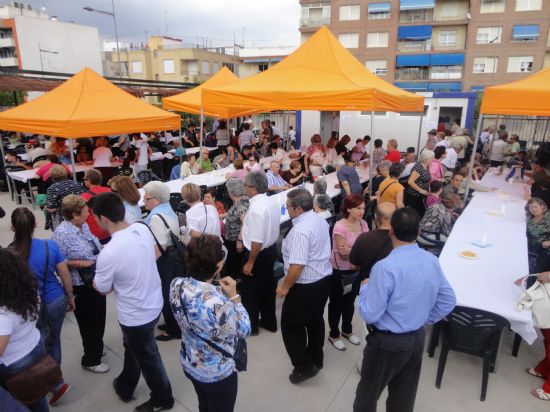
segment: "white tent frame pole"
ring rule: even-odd
[[[418,141],[417,139],[417,156],[418,156],[420,152],[420,148],[422,131],[423,114],[425,113],[421,112],[419,120]]]
[[[73,139],[71,138],[69,138],[69,148],[71,163],[71,168],[73,176],[73,181],[76,182],[76,173],[75,162],[73,144]]]
[[[180,126],[178,132],[179,143],[181,148],[184,149],[182,136],[182,132],[181,130],[182,128],[181,123],[181,119],[180,121]],[[180,166],[183,162],[183,156],[181,156],[180,159]]]
[[[8,174],[6,170],[6,164],[5,153],[3,143],[4,145],[4,138],[3,133],[0,137],[0,150],[2,158],[2,163],[5,173],[6,177],[6,181],[10,195],[11,198],[12,194],[12,190],[10,181],[11,179]],[[14,193],[16,193],[17,192],[14,186]]]
[[[374,110],[371,110],[371,122],[370,133],[371,139],[370,156],[369,177],[369,198],[371,198],[373,194],[372,192],[372,188],[373,168],[374,168],[373,153],[374,139],[375,141],[374,134]]]
[[[200,158],[202,150],[203,142],[203,136],[205,132],[204,123],[204,111],[202,106],[201,104],[200,119],[200,141],[199,152],[198,157]]]
[[[466,201],[468,197],[472,178],[473,174],[474,164],[477,147],[479,143],[480,135],[482,128],[483,119],[483,115],[481,114],[479,115],[475,138],[473,148],[471,155],[469,164],[468,175],[466,185],[464,196],[464,201]]]

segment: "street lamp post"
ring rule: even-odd
[[[39,53],[40,63],[41,65],[42,77],[44,77],[44,70],[42,57],[42,53],[55,54],[59,54],[59,52],[55,51],[48,50],[44,49],[41,48],[40,42],[38,43]]]
[[[90,12],[94,12],[112,17],[114,22],[115,37],[116,45],[117,55],[119,70],[119,78],[122,79],[122,64],[120,56],[119,42],[118,35],[118,31],[116,18],[115,5],[114,0],[112,0],[112,12],[101,10],[95,9],[89,6],[83,7],[83,9]]]

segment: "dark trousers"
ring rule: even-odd
[[[420,217],[423,217],[425,213],[426,209],[425,204],[425,197],[412,195],[410,194],[406,191],[405,194],[404,202],[406,206],[409,206],[416,210],[419,213]]]
[[[185,374],[192,382],[198,397],[199,405],[199,412],[233,412],[236,401],[238,388],[238,379],[237,374],[235,371],[232,375],[218,382],[205,383],[196,380],[190,375],[186,373]]]
[[[242,261],[242,254],[237,252],[236,241],[225,240],[224,243],[228,251],[227,258],[225,264],[225,273],[235,279],[241,277]]]
[[[157,268],[160,276],[163,299],[163,305],[162,312],[166,327],[165,332],[169,335],[179,338],[181,337],[181,330],[177,322],[174,317],[170,304],[170,285],[172,281],[176,276],[177,266],[172,259],[165,255],[166,256],[161,255],[157,260]]]
[[[352,333],[352,320],[354,312],[354,303],[356,295],[355,293],[351,292],[344,295],[341,274],[344,273],[350,273],[350,271],[341,271],[333,268],[333,273],[331,277],[330,290],[330,296],[328,308],[328,318],[330,329],[330,338],[339,338],[340,334],[339,324],[342,320],[342,333],[347,335]]]
[[[375,412],[377,408],[377,402],[384,389],[388,386],[388,397],[386,403],[386,412],[413,412],[415,400],[420,375],[425,334],[423,328],[416,331],[404,334],[383,334],[378,332],[370,333],[367,338],[367,344],[364,351],[361,373],[361,378],[356,390],[356,396],[353,407],[353,412]]]
[[[158,318],[148,323],[138,326],[128,326],[120,325],[122,331],[125,351],[124,354],[124,365],[122,371],[115,381],[115,388],[117,392],[122,398],[131,397],[138,383],[141,374],[143,374],[144,379],[151,391],[150,396],[152,402],[154,406],[158,406],[171,407],[174,402],[171,386],[158,349],[155,338],[155,326],[158,320]]]
[[[276,248],[275,244],[262,250],[257,257],[252,270],[252,276],[242,275],[242,302],[248,313],[250,318],[252,331],[256,331],[259,325],[259,320],[261,316],[261,325],[270,330],[277,330],[277,321],[275,313],[275,299],[276,281],[274,277],[274,265],[276,258]],[[248,257],[248,252],[244,252],[244,263]]]
[[[325,323],[323,315],[330,288],[330,275],[318,281],[308,284],[295,284],[290,290],[284,300],[281,317],[281,328],[284,344],[293,366],[300,371],[307,370],[314,366],[321,368],[323,364],[323,347],[325,336]]]
[[[490,166],[493,167],[499,167],[503,165],[504,163],[504,161],[497,161],[491,160],[490,162]]]
[[[100,364],[103,350],[103,338],[105,329],[106,311],[106,298],[90,287],[86,286],[74,286],[75,303],[76,307],[74,313],[78,324],[84,350],[84,354],[81,360],[82,366],[95,366]]]

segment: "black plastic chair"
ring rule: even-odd
[[[480,401],[484,401],[486,396],[489,372],[494,372],[499,346],[502,329],[509,326],[509,322],[504,318],[494,313],[461,306],[457,306],[445,319],[439,322],[442,338],[442,344],[435,386],[440,389],[448,353],[451,350],[478,356],[483,358],[483,369]]]

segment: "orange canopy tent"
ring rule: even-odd
[[[506,115],[550,116],[550,68],[546,68],[522,80],[517,81],[502,85],[489,87],[484,89],[483,98],[480,110],[480,114]]]
[[[202,89],[221,86],[235,82],[239,80],[227,67],[224,67],[204,83],[190,90],[173,96],[162,98],[163,108],[183,112],[195,114],[201,114]],[[226,118],[234,117],[227,108],[223,107],[211,110],[207,107],[203,107],[203,114],[207,116]]]
[[[268,70],[249,78],[222,86],[202,89],[202,103],[204,107],[215,111],[225,109],[238,115],[277,110],[313,110],[330,111],[334,110],[367,111],[422,112],[424,108],[424,97],[413,94],[389,84],[372,73],[347,50],[339,42],[327,28],[323,27],[289,56]]]
[[[125,133],[180,129],[180,116],[155,107],[125,92],[89,68],[85,68],[56,88],[32,101],[0,113],[0,129],[4,130],[35,133],[68,138],[78,138]]]

